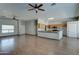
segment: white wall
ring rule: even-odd
[[[23,21],[19,21],[19,34],[25,34],[26,33],[25,30],[25,22]]]
[[[46,19],[50,17],[59,18],[67,18],[77,16],[75,15],[79,16],[79,3],[77,6],[77,3],[56,3],[56,5],[52,6],[51,7],[51,3],[47,3],[43,4],[42,8],[46,10],[44,12],[40,11],[38,13],[38,17],[41,18],[45,18]],[[25,3],[19,3],[21,4],[14,3],[8,4],[10,3],[4,3],[0,4],[0,15],[3,15],[8,17],[12,17],[12,15],[16,15],[18,19],[26,19],[24,20],[28,19],[26,20],[32,19],[36,19],[37,17],[37,13],[36,15],[35,11],[29,11],[31,12],[28,11],[29,7],[29,5]],[[77,9],[77,7],[78,7],[78,8]]]
[[[18,23],[17,21],[10,18],[0,17],[0,36],[2,36],[12,35],[21,34],[25,34],[26,33],[25,30],[25,21],[18,20],[20,21]],[[2,23],[4,25],[14,25],[15,28],[14,33],[1,33],[1,27]]]
[[[27,34],[37,35],[36,34],[36,29],[35,20],[29,20],[31,21],[26,21],[25,30]]]
[[[79,20],[78,22],[78,39],[79,37]]]
[[[18,30],[17,32],[18,29],[17,26],[17,21],[15,20],[13,20],[9,18],[0,18],[0,36],[13,35],[14,35],[18,34]],[[14,25],[15,31],[14,29],[14,33],[3,33],[1,32],[2,24],[5,25]]]

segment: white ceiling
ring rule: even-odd
[[[45,6],[41,7],[46,10],[44,12],[40,11],[36,14],[35,11],[26,11],[30,8],[32,8],[27,5],[28,4],[22,3],[3,3],[5,4],[1,3],[3,4],[0,3],[0,16],[4,16],[12,18],[12,16],[15,16],[13,15],[17,16],[18,19],[25,20],[37,19],[38,18],[43,19],[47,19],[51,17],[56,18],[67,18],[77,16],[79,15],[79,10],[78,12],[79,8],[77,8],[79,5],[79,4],[71,3],[57,3],[57,4],[53,6],[52,7],[50,3],[48,4],[49,3],[43,5]]]

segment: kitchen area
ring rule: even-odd
[[[38,20],[38,27],[37,27],[37,32],[39,37],[43,37],[43,38],[56,39],[56,40],[60,40],[63,39],[63,37],[70,37],[70,38],[79,38],[79,31],[78,30],[79,30],[79,21],[78,20],[73,20],[73,19],[69,21],[63,21],[62,19],[57,21],[57,19],[56,20],[54,19],[53,21],[49,20],[45,22],[45,21],[42,20],[40,21],[40,20]],[[62,21],[61,20],[62,20]],[[60,21],[60,22],[59,22]],[[63,22],[62,21],[63,21]]]
[[[48,24],[44,22],[38,21],[38,36],[41,37],[53,39],[60,40],[63,38],[63,34],[64,30],[63,29],[66,25],[67,24],[58,23],[56,22]]]

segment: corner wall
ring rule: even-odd
[[[36,35],[36,29],[35,20],[28,20],[30,21],[26,21],[25,26],[26,35],[27,34]]]

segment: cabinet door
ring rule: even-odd
[[[77,33],[78,35],[77,30],[77,22],[68,22],[67,25],[67,35],[70,37],[77,37]]]

